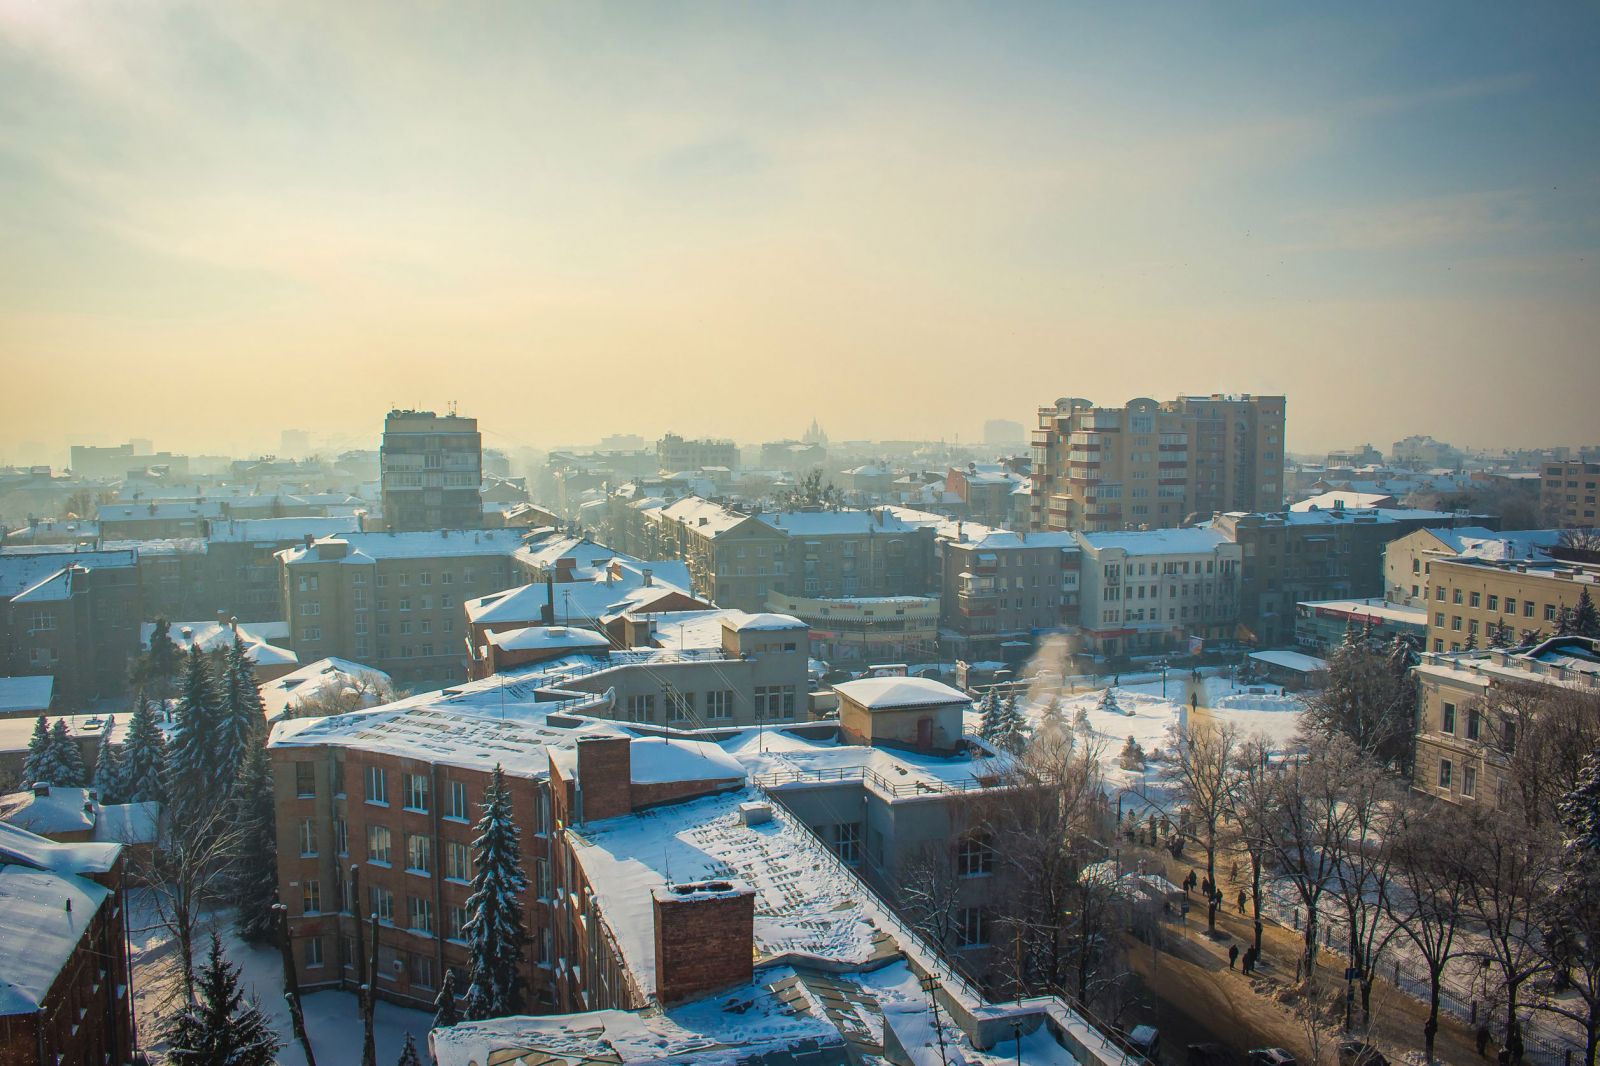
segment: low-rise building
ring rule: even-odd
[[[1561,530],[1494,531],[1478,525],[1455,528],[1428,528],[1417,530],[1388,543],[1384,550],[1385,597],[1390,601],[1408,606],[1425,606],[1430,599],[1431,563],[1438,559],[1461,558],[1495,561],[1545,561],[1551,558],[1550,550],[1560,542]]]
[[[1085,651],[1107,656],[1157,654],[1175,650],[1188,652],[1196,641],[1234,638],[1240,615],[1244,550],[1215,527],[1198,527],[1118,533],[1078,533],[1077,538],[1081,551],[1079,629]]]
[[[141,593],[136,554],[132,551],[96,551],[0,554],[0,672],[9,675],[48,674],[54,676],[56,697],[68,705],[81,705],[99,697],[119,694],[124,690],[128,662],[138,651]]]
[[[1592,600],[1600,594],[1600,565],[1554,561],[1502,561],[1460,557],[1435,559],[1431,564],[1427,648],[1431,652],[1453,652],[1489,646],[1498,633],[1516,643],[1530,643],[1532,638],[1555,635],[1565,611],[1574,610],[1586,589]]]
[[[1398,604],[1379,599],[1306,601],[1296,605],[1295,643],[1299,648],[1322,655],[1338,647],[1350,628],[1370,632],[1372,639],[1387,643],[1398,637],[1404,638],[1416,648],[1424,648],[1427,629],[1427,612],[1423,607]]]

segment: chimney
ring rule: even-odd
[[[36,798],[46,798],[50,796],[51,790],[51,784],[48,782],[40,781],[33,784],[32,789],[33,793]]]
[[[310,533],[306,533],[303,537],[304,545],[306,549],[310,549],[314,542],[314,535]]]
[[[541,610],[541,623],[546,626],[552,625],[554,621],[554,592],[553,588],[554,580],[553,575],[547,571],[546,576],[547,602]]]
[[[631,740],[628,736],[605,735],[585,735],[576,740],[577,764],[575,821],[581,824],[593,820],[600,820],[630,813],[632,809],[631,786]]]
[[[661,886],[652,890],[657,995],[662,1005],[672,1005],[748,983],[753,975],[753,945],[754,889],[733,881],[702,881]]]
[[[645,587],[651,587],[653,584],[653,571],[649,568],[645,568],[641,570],[642,578],[642,585]]]

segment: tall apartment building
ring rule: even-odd
[[[1119,533],[1079,533],[1076,538],[1081,547],[1080,634],[1084,641],[1083,651],[1109,656],[1147,654],[1187,649],[1190,639],[1233,639],[1240,612],[1242,548],[1213,527],[1192,528]]]
[[[1413,782],[1414,788],[1454,803],[1500,807],[1516,784],[1511,778],[1511,760],[1516,748],[1518,730],[1528,725],[1521,718],[1530,702],[1510,696],[1518,690],[1558,687],[1600,695],[1600,641],[1575,636],[1553,638],[1527,649],[1489,649],[1461,654],[1429,652],[1412,671],[1418,682],[1420,700]]]
[[[1589,528],[1600,527],[1600,509],[1597,505],[1597,487],[1600,483],[1600,464],[1592,461],[1567,460],[1563,461],[1547,461],[1541,465],[1540,501],[1545,519],[1564,528]]]
[[[128,662],[139,650],[141,591],[136,551],[126,550],[0,555],[0,672],[9,675],[53,675],[57,699],[67,708],[124,692]]]
[[[739,466],[739,450],[737,444],[731,440],[721,439],[701,439],[689,440],[670,432],[657,442],[657,456],[659,472],[674,473],[713,467],[724,467],[732,471]]]
[[[467,675],[464,600],[512,585],[517,571],[512,557],[522,541],[520,529],[353,533],[307,540],[300,546],[278,552],[280,586],[293,649],[303,664],[332,656],[363,663],[390,675],[398,686],[427,687],[463,680]]]
[[[1453,652],[1489,646],[1491,628],[1508,627],[1520,641],[1524,631],[1553,636],[1563,610],[1575,608],[1585,588],[1592,599],[1600,601],[1600,565],[1557,561],[1500,561],[1461,557],[1435,559],[1430,563],[1427,649],[1433,652]]]
[[[481,436],[476,419],[449,414],[440,416],[430,411],[392,410],[386,417],[381,449],[380,472],[383,514],[388,530],[407,531],[480,528],[483,524]]]
[[[1118,408],[1095,407],[1090,400],[1068,397],[1038,411],[1039,424],[1033,435],[1034,455],[1030,523],[1033,529],[1097,531],[1179,526],[1188,514],[1209,514],[1232,510],[1276,510],[1283,501],[1284,396],[1216,395],[1161,402],[1139,397]]]

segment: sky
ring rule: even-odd
[[[750,442],[798,436],[815,416],[834,438],[976,439],[986,418],[1033,422],[1035,408],[1068,394],[1107,403],[1219,391],[1287,394],[1290,449],[1312,451],[1421,433],[1486,448],[1600,442],[1600,6],[1583,3],[1232,4],[644,3],[81,3],[74,0],[0,0],[0,461],[35,446],[144,437],[174,451],[247,453],[275,448],[282,427],[374,447],[387,408],[460,406],[498,447],[589,441],[614,432],[712,434]]]

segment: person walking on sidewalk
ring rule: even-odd
[[[1236,944],[1230,946],[1228,955],[1229,959],[1229,967],[1231,971],[1239,957],[1240,952]]]

